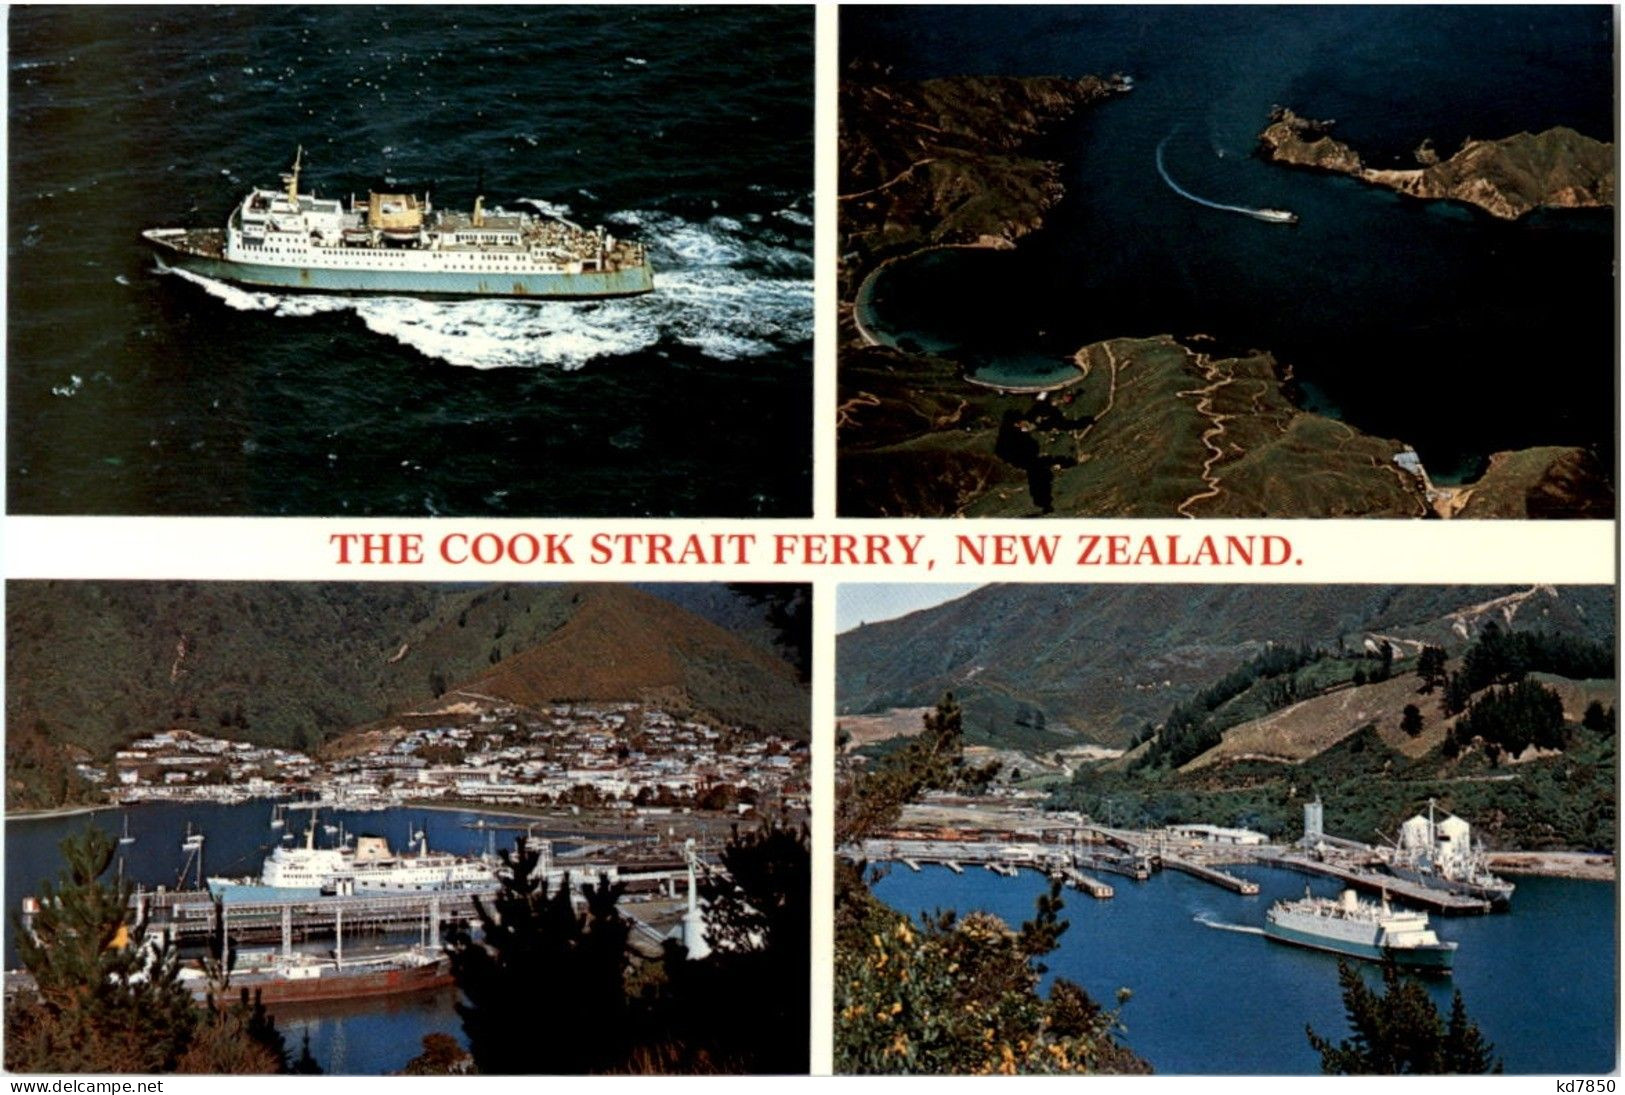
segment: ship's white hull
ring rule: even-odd
[[[494,267],[480,270],[424,269],[421,264],[388,259],[388,251],[380,255],[352,255],[352,259],[378,259],[377,264],[357,261],[333,262],[326,256],[311,255],[309,264],[280,264],[245,262],[207,256],[180,249],[167,238],[147,233],[163,263],[218,280],[257,289],[347,294],[554,299],[600,299],[640,295],[653,290],[653,277],[649,266],[574,273],[509,270]]]

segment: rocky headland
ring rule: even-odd
[[[1050,127],[1085,105],[1111,96],[1122,85],[1102,78],[967,76],[911,82],[893,81],[871,65],[852,65],[839,89],[839,191],[842,299],[850,302],[863,278],[880,263],[935,246],[1009,247],[1042,224],[1043,215],[1062,198],[1058,164],[1030,154],[1030,145]]]
[[[1484,474],[1475,482],[1453,490],[1446,516],[1469,518],[1571,518],[1612,519],[1615,513],[1614,491],[1604,463],[1591,451],[1577,447],[1547,446],[1492,454]]]
[[[1372,184],[1425,200],[1447,199],[1469,203],[1503,220],[1516,220],[1539,208],[1581,208],[1613,206],[1615,199],[1616,177],[1613,145],[1586,136],[1566,127],[1553,127],[1535,135],[1525,132],[1494,140],[1468,139],[1454,155],[1441,161],[1430,141],[1424,140],[1415,152],[1417,169],[1381,169],[1365,165],[1357,151],[1331,135],[1332,122],[1308,119],[1285,107],[1276,107],[1259,138],[1260,152],[1274,162],[1346,174]]]

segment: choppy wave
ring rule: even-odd
[[[729,361],[761,356],[812,338],[812,259],[796,247],[750,236],[738,222],[720,216],[700,224],[663,212],[629,212],[610,218],[612,223],[633,226],[648,246],[656,280],[655,292],[640,297],[592,302],[499,300],[430,301],[407,297],[351,297],[248,290],[181,269],[169,271],[199,286],[230,308],[296,318],[329,313],[353,313],[368,329],[448,364],[470,368],[550,367],[574,371],[592,362],[672,345],[690,346],[714,360]]]

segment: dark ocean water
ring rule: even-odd
[[[1233,871],[1259,882],[1261,894],[1243,898],[1184,875],[1163,871],[1144,884],[1108,876],[1116,896],[1101,902],[1069,890],[1062,917],[1071,923],[1057,951],[1044,959],[1050,974],[1078,982],[1098,1001],[1110,1005],[1121,986],[1133,993],[1124,1010],[1125,1042],[1163,1074],[1318,1074],[1320,1061],[1305,1035],[1305,1024],[1335,1041],[1347,1036],[1334,956],[1275,943],[1255,933],[1217,928],[1211,924],[1261,928],[1270,903],[1303,894],[1305,876],[1269,868],[1237,868]],[[1453,977],[1425,979],[1429,994],[1447,1017],[1455,988],[1510,1073],[1601,1074],[1615,1069],[1616,999],[1615,886],[1605,884],[1520,876],[1510,913],[1468,918],[1431,918],[1440,938],[1459,942]],[[909,916],[938,909],[988,910],[1015,926],[1032,917],[1035,899],[1049,884],[1032,870],[1009,879],[975,868],[960,876],[936,866],[917,874],[895,865],[875,889],[881,900]],[[1313,880],[1310,889],[1330,897],[1340,888],[1332,880]],[[1377,970],[1368,966],[1368,982],[1378,984]]]
[[[1272,166],[1251,154],[1274,103],[1337,122],[1336,132],[1374,166],[1414,167],[1411,152],[1426,136],[1447,157],[1468,137],[1490,138],[1563,124],[1605,141],[1613,132],[1613,20],[1606,7],[1064,7],[846,8],[840,21],[843,55],[880,60],[905,79],[964,74],[1129,74],[1136,88],[1058,127],[1038,151],[1062,163],[1067,198],[1015,253],[944,252],[898,268],[875,304],[888,329],[986,361],[1005,356],[1065,356],[1089,340],[1128,335],[1207,333],[1226,348],[1265,348],[1294,369],[1309,405],[1372,432],[1414,443],[1437,479],[1473,472],[1487,452],[1537,444],[1595,444],[1611,455],[1614,430],[1614,219],[1611,211],[1551,211],[1508,225],[1463,204],[1417,202],[1341,177]],[[1156,171],[1155,147],[1169,135],[1167,171],[1187,191],[1219,203],[1294,210],[1302,222],[1291,228],[1197,205],[1168,188]]]
[[[205,834],[205,876],[257,876],[262,861],[281,834],[269,828],[271,803],[254,802],[241,805],[151,805],[61,817],[7,819],[4,838],[5,964],[8,969],[18,965],[11,934],[15,927],[12,914],[23,896],[38,893],[41,882],[55,878],[61,867],[60,841],[92,824],[110,835],[119,835],[126,814],[135,843],[124,848],[126,876],[146,886],[174,886],[185,861],[179,847],[188,822]],[[327,1073],[381,1074],[400,1070],[420,1049],[423,1035],[439,1032],[462,1038],[461,1022],[454,1009],[459,994],[452,988],[394,998],[277,1006],[272,1015],[295,1053],[308,1031],[313,1054]],[[397,848],[405,844],[414,830],[423,830],[432,849],[471,854],[486,850],[490,840],[498,847],[510,846],[515,835],[512,831],[481,832],[464,827],[484,816],[488,824],[513,826],[516,819],[467,811],[389,810],[374,812],[322,812],[323,823],[342,823],[348,832],[384,835]],[[391,945],[391,939],[347,937],[346,949]],[[291,811],[288,823],[302,834],[307,814]],[[548,834],[564,837],[553,842],[557,852],[573,847],[567,834]],[[417,941],[414,936],[394,940],[394,946]],[[318,834],[318,843],[325,847],[331,838]],[[330,940],[308,949],[321,950]]]
[[[789,516],[810,512],[812,19],[810,7],[393,7],[14,8],[10,11],[9,510],[20,513]],[[435,181],[440,205],[467,209],[483,169],[488,206],[530,198],[648,244],[658,287],[651,296],[613,302],[441,302],[254,294],[158,274],[137,233],[163,223],[218,226],[249,187],[274,185],[300,143],[306,151],[304,185],[341,197],[379,177]]]

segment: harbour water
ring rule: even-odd
[[[1161,872],[1142,884],[1113,877],[1114,898],[1098,901],[1069,889],[1062,918],[1070,922],[1057,952],[1045,957],[1046,981],[1059,975],[1080,984],[1107,1007],[1121,986],[1133,992],[1122,1013],[1125,1042],[1163,1074],[1317,1074],[1320,1061],[1306,1038],[1305,1023],[1334,1041],[1346,1037],[1335,956],[1275,943],[1260,935],[1212,925],[1261,928],[1270,903],[1305,892],[1334,896],[1339,885],[1272,868],[1234,867],[1231,871],[1260,883],[1259,896],[1241,897],[1181,874]],[[1520,876],[1511,912],[1481,917],[1431,919],[1440,938],[1459,942],[1453,977],[1423,980],[1443,1016],[1448,1014],[1455,988],[1509,1073],[1603,1074],[1615,1068],[1616,1000],[1615,886],[1590,882]],[[1012,879],[974,868],[959,876],[940,866],[916,873],[897,863],[874,888],[880,900],[908,915],[940,909],[991,911],[1014,926],[1032,917],[1035,898],[1049,887],[1045,878],[1025,869]],[[1378,984],[1377,967],[1367,965],[1369,983]]]
[[[60,840],[92,824],[113,837],[121,834],[126,816],[135,843],[121,847],[126,877],[143,885],[175,887],[184,859],[180,846],[188,824],[205,834],[205,876],[257,876],[263,858],[287,830],[296,830],[301,839],[308,812],[288,810],[285,830],[271,830],[272,803],[259,801],[238,805],[148,805],[67,816],[7,819],[4,842],[5,962],[8,969],[18,965],[13,941],[14,915],[22,896],[38,893],[41,882],[55,878],[61,867]],[[308,1031],[313,1056],[327,1073],[381,1074],[400,1070],[419,1051],[423,1035],[441,1032],[462,1039],[461,1022],[454,1009],[458,995],[454,987],[400,997],[284,1005],[272,1009],[278,1028],[295,1054]],[[488,827],[524,825],[523,819],[465,811],[427,811],[399,808],[373,812],[323,811],[322,823],[342,824],[346,832],[383,834],[395,848],[402,848],[415,830],[426,832],[432,850],[471,854],[512,845],[515,832]],[[566,851],[575,845],[568,835],[538,828],[537,834],[555,836],[554,850]],[[327,846],[335,837],[317,831],[318,846]],[[484,819],[486,831],[465,827]]]
[[[759,7],[23,8],[9,13],[9,507],[15,513],[61,514],[612,516],[792,516],[810,513],[812,266],[812,9]],[[379,179],[433,181],[436,206],[469,209],[482,177],[487,208],[526,199],[577,222],[647,242],[658,288],[648,296],[599,302],[443,301],[254,293],[159,273],[138,232],[161,224],[217,227],[251,186],[272,186],[302,144],[306,186],[341,199]]]
[[[1476,474],[1489,452],[1541,444],[1596,445],[1605,457],[1613,450],[1613,211],[1544,211],[1513,225],[1457,203],[1421,203],[1342,177],[1269,165],[1252,152],[1274,104],[1338,122],[1335,132],[1375,167],[1409,167],[1424,137],[1447,157],[1468,137],[1489,138],[1565,125],[1606,141],[1613,132],[1612,16],[1608,8],[1042,6],[858,9],[842,12],[843,54],[877,60],[902,79],[968,74],[1133,76],[1133,91],[1087,108],[1040,143],[1036,154],[1060,162],[1067,197],[1013,252],[941,250],[893,265],[876,288],[871,318],[893,336],[952,351],[976,369],[1028,376],[1031,366],[997,364],[1002,357],[1064,359],[1089,341],[1120,336],[1207,334],[1223,349],[1264,348],[1294,371],[1306,404],[1373,433],[1414,444],[1438,482]],[[1291,227],[1196,204],[1167,186],[1157,171],[1157,147],[1163,141],[1166,170],[1186,190],[1223,205],[1292,211],[1302,219]]]

